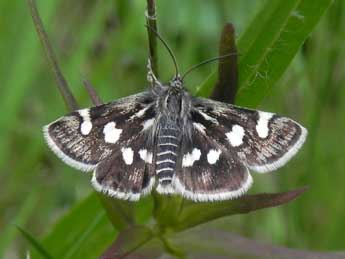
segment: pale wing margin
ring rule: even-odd
[[[83,109],[75,111],[43,127],[43,134],[48,145],[57,156],[67,164],[79,170],[87,172],[95,169],[98,163],[107,157],[124,143],[143,130],[146,121],[154,117],[154,108],[152,102],[152,95],[148,92],[142,93],[123,98],[113,102],[87,109]]]

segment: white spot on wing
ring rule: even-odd
[[[214,118],[210,116],[204,112],[200,110],[198,110],[200,114],[204,117],[205,120],[212,121],[210,122],[217,124],[218,126],[218,122],[217,119]]]
[[[115,122],[110,122],[105,125],[103,130],[105,142],[115,144],[119,139],[122,132],[122,129],[117,129],[116,126]]]
[[[207,155],[207,159],[209,164],[214,164],[218,161],[219,157],[222,152],[221,150],[217,150],[211,149]]]
[[[130,148],[122,148],[121,150],[124,162],[128,165],[131,165],[133,163],[133,159],[134,153],[132,149]]]
[[[192,152],[193,153],[188,153],[183,156],[182,165],[184,167],[189,167],[193,165],[195,161],[199,160],[201,155],[200,149],[194,148]]]
[[[140,110],[130,117],[130,120],[134,120],[133,119],[142,117],[145,113],[151,106],[152,105],[149,105],[144,108]]]
[[[143,130],[145,130],[151,127],[154,123],[155,119],[153,117],[152,119],[146,120],[143,124]]]
[[[199,123],[194,122],[193,124],[194,128],[201,132],[202,134],[206,134],[205,131],[206,127],[205,129],[205,126]]]
[[[272,117],[275,114],[271,113],[258,111],[259,118],[258,122],[257,120],[256,130],[260,138],[266,138],[268,135],[269,129],[268,127],[269,121]]]
[[[152,161],[152,156],[153,156],[151,152],[147,152],[147,150],[145,149],[141,149],[140,151],[139,149],[139,154],[141,159],[145,161],[146,163],[150,163],[151,165]]]
[[[244,128],[238,125],[233,125],[232,129],[230,132],[226,133],[226,136],[230,144],[234,147],[240,146],[243,142],[243,138],[245,134]]]
[[[92,123],[89,121],[84,121],[81,125],[81,133],[84,135],[88,135],[91,131],[92,127]]]
[[[82,118],[83,120],[80,127],[81,132],[83,135],[87,135],[91,132],[92,126],[91,120],[90,118],[89,109],[81,109],[83,110],[79,110],[78,112]]]
[[[299,138],[294,145],[290,147],[288,151],[281,157],[275,161],[269,164],[266,164],[258,166],[247,166],[252,170],[260,173],[264,173],[273,171],[281,167],[287,163],[298,151],[301,148],[305,141],[308,133],[307,129],[295,122],[300,128],[301,130],[301,134]]]
[[[68,165],[79,170],[85,171],[86,172],[94,170],[97,166],[93,164],[88,164],[78,161],[75,160],[65,154],[54,141],[50,136],[49,133],[49,128],[51,124],[49,124],[43,128],[43,131],[45,139],[48,145],[55,154],[64,162]]]

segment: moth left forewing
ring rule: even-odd
[[[252,146],[251,150],[253,150],[252,155],[245,149],[242,156],[246,157],[247,162],[250,169],[262,173],[269,172],[277,169],[285,165],[299,150],[305,142],[307,135],[307,130],[298,123],[289,118],[271,114],[268,113],[266,117],[264,112],[259,112],[259,116],[264,118],[262,121],[262,129],[263,134],[256,136],[252,136],[248,138],[247,143]],[[260,132],[260,128],[256,127],[256,130]],[[259,137],[260,141],[255,141]],[[256,142],[260,142],[257,145]]]
[[[213,201],[230,199],[238,197],[245,193],[250,187],[252,183],[252,178],[246,167],[234,152],[225,149],[212,138],[201,133],[196,128],[192,132],[192,141],[184,141],[181,152],[181,158],[179,162],[179,167],[173,179],[172,184],[176,191],[184,197],[196,201]]]
[[[44,136],[49,146],[54,152],[59,157],[70,166],[83,171],[91,171],[95,169],[98,163],[106,158],[111,154],[121,149],[123,144],[136,137],[136,135],[151,128],[154,122],[155,113],[150,93],[143,93],[131,96],[106,104],[91,108],[78,110],[63,117],[44,127]]]
[[[249,169],[259,172],[269,172],[277,169],[285,164],[294,156],[304,143],[307,135],[307,130],[298,123],[288,118],[271,113],[248,109],[235,106],[206,99],[194,98],[194,109],[192,112],[192,119],[198,129],[205,134],[212,137],[219,143],[229,150],[233,150]]]

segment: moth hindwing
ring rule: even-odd
[[[178,194],[195,201],[214,201],[235,198],[246,192],[253,182],[249,170],[263,173],[275,170],[282,166],[295,155],[306,139],[307,131],[303,126],[288,118],[265,112],[243,108],[207,99],[193,97],[184,89],[181,78],[175,77],[168,85],[158,83],[150,90],[109,103],[88,109],[84,109],[73,112],[44,127],[44,134],[50,148],[65,162],[69,165],[83,171],[93,171],[92,184],[99,191],[120,199],[137,200],[149,193],[154,188],[161,194]]]

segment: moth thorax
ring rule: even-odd
[[[174,127],[162,127],[159,131],[157,143],[156,156],[156,172],[159,183],[162,185],[170,184],[172,180],[173,175],[176,168],[177,156],[179,145],[179,133],[180,133],[178,129]]]
[[[167,95],[165,99],[164,109],[165,107],[164,114],[171,120],[176,121],[176,119],[180,117],[180,115],[182,108],[182,99],[181,92],[176,92],[176,93],[171,90]]]

